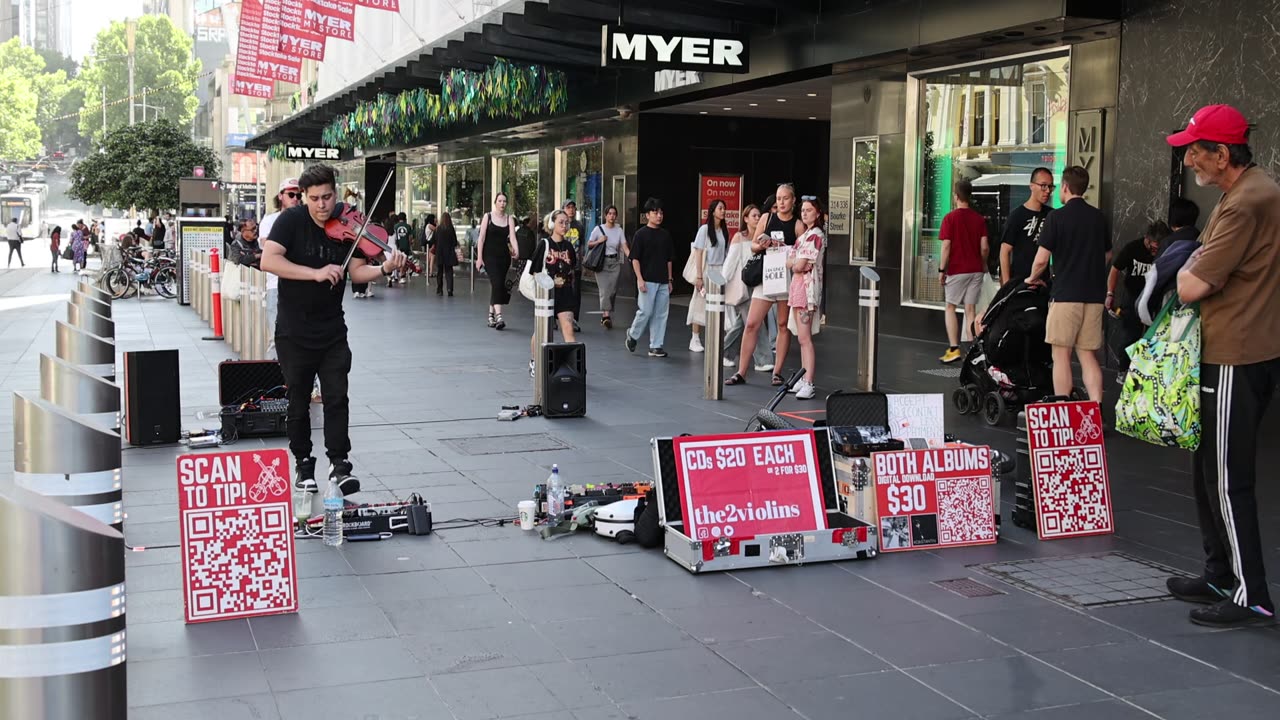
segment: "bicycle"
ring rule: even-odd
[[[774,412],[776,408],[785,397],[787,393],[801,378],[806,370],[798,368],[778,389],[777,393],[766,406],[758,411],[745,427],[744,432],[752,432],[772,430],[793,429],[793,425]]]
[[[121,263],[104,271],[102,278],[102,283],[115,300],[132,297],[141,293],[143,287],[149,288],[162,298],[169,299],[175,298],[177,294],[176,287],[177,283],[176,262],[168,251],[157,251],[151,258],[144,258],[140,249],[133,249],[122,254]]]

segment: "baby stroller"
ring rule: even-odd
[[[1016,413],[1027,404],[1037,402],[1053,394],[1051,347],[1044,341],[1050,290],[1045,286],[1028,286],[1020,280],[1014,280],[1002,287],[993,299],[982,318],[982,331],[969,348],[961,366],[958,388],[953,391],[952,402],[961,414],[980,414],[988,425],[997,426]]]

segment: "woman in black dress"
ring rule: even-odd
[[[516,222],[506,211],[508,200],[505,192],[500,192],[495,196],[492,212],[485,214],[480,224],[478,254],[480,261],[478,269],[486,272],[490,281],[490,303],[487,326],[499,330],[506,328],[502,313],[503,306],[511,302],[511,294],[506,282],[512,258],[518,256],[519,249],[516,238]]]
[[[454,268],[458,263],[457,255],[459,244],[450,213],[442,213],[434,235],[434,254],[437,273],[437,295],[443,295],[446,289],[451,298],[454,294]]]
[[[545,271],[555,284],[552,292],[554,313],[564,342],[576,342],[573,326],[575,309],[578,305],[578,294],[575,287],[575,269],[578,263],[573,243],[565,237],[569,230],[569,221],[566,211],[556,210],[547,216],[545,227],[547,234],[539,243],[532,258],[531,272],[535,274]],[[531,341],[530,376],[534,375],[534,356],[538,351],[535,334]]]

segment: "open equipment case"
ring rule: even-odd
[[[287,405],[285,381],[279,362],[275,360],[251,361],[226,360],[218,365],[220,415],[223,439],[258,437],[284,436],[286,432],[286,415]]]

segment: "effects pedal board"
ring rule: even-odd
[[[432,518],[430,506],[415,492],[407,502],[393,503],[377,503],[347,506],[343,512],[343,530],[346,535],[375,535],[383,533],[418,535],[429,535],[432,531]],[[323,527],[323,516],[308,518],[308,527],[317,528]]]

